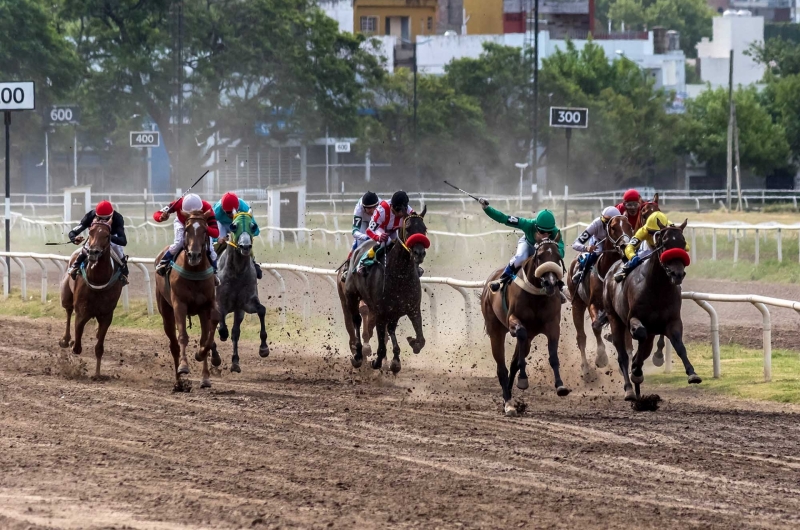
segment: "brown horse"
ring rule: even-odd
[[[515,416],[517,412],[511,401],[513,384],[518,370],[519,376],[517,387],[524,390],[529,387],[526,369],[526,359],[530,351],[532,338],[543,333],[548,341],[549,362],[554,374],[556,391],[559,396],[566,396],[571,392],[561,381],[558,353],[560,330],[561,303],[558,284],[564,274],[557,243],[551,240],[544,240],[538,244],[536,252],[524,262],[516,278],[503,289],[496,292],[491,291],[489,284],[501,276],[502,269],[495,270],[488,279],[481,296],[481,308],[485,322],[486,330],[491,342],[492,353],[497,365],[497,376],[503,392],[504,411],[507,416]],[[505,337],[508,332],[516,339],[516,349],[511,361],[510,374],[505,363]]]
[[[200,321],[201,331],[198,350],[195,355],[195,360],[203,363],[201,388],[207,388],[211,386],[208,364],[208,353],[212,352],[212,362],[216,367],[221,364],[214,340],[214,333],[220,319],[216,306],[214,274],[208,256],[210,242],[207,230],[207,221],[214,212],[195,211],[188,214],[185,225],[184,242],[184,252],[179,253],[174,259],[174,264],[165,276],[156,275],[157,306],[162,317],[163,327],[170,343],[170,351],[174,359],[176,383],[174,387],[176,391],[190,390],[190,386],[182,380],[180,376],[190,374],[186,352],[189,341],[186,325],[187,317],[197,315]],[[159,263],[166,249],[157,256],[155,263]]]
[[[591,271],[586,272],[580,285],[576,285],[573,280],[573,276],[578,265],[578,256],[571,262],[567,280],[572,302],[572,316],[577,335],[577,343],[581,353],[582,365],[582,373],[584,380],[590,380],[596,377],[586,358],[586,334],[584,330],[584,316],[587,308],[592,322],[596,321],[598,314],[603,308],[603,282],[611,266],[624,257],[624,249],[633,235],[633,230],[626,216],[620,215],[611,218],[606,225],[606,236],[603,241],[603,250],[599,259]],[[601,334],[601,330],[593,328],[597,346],[595,361],[595,367],[604,368],[608,362],[605,346]]]
[[[111,254],[111,228],[108,222],[95,221],[90,228],[86,250],[88,257],[88,263],[81,271],[80,277],[74,280],[66,273],[61,283],[61,303],[66,312],[66,331],[59,344],[63,349],[71,345],[70,332],[70,324],[73,311],[75,312],[75,339],[72,345],[72,353],[79,356],[82,351],[82,338],[85,326],[92,318],[96,319],[98,326],[95,349],[96,363],[95,378],[99,378],[101,362],[104,351],[104,339],[113,319],[113,315],[122,291],[123,285],[119,280],[121,271]],[[77,256],[77,251],[71,258],[70,265]]]
[[[357,342],[354,325],[347,306],[347,300],[345,292],[345,283],[340,279],[346,267],[352,267],[351,262],[348,260],[342,268],[337,272],[336,283],[341,306],[345,316],[344,321],[346,329],[350,338],[349,344],[351,355],[355,356]],[[372,353],[371,347],[369,343],[373,335],[375,328],[375,319],[372,317],[368,307],[363,301],[360,301],[359,309],[362,319],[362,329],[361,333],[362,341],[362,355],[369,357]]]
[[[681,302],[681,284],[685,276],[685,267],[688,262],[688,256],[684,249],[686,244],[683,232],[687,223],[665,227],[659,223],[660,230],[654,237],[656,246],[651,258],[630,273],[623,283],[616,282],[613,277],[621,263],[616,263],[607,274],[604,286],[604,312],[598,320],[598,324],[610,322],[613,343],[617,350],[619,363],[624,380],[625,399],[631,401],[640,397],[640,386],[644,379],[642,368],[644,362],[650,355],[655,337],[660,334],[667,336],[684,364],[689,384],[696,384],[702,381],[689,361],[682,339]],[[638,343],[629,373],[629,358],[625,337],[629,333]],[[635,386],[635,393],[631,386],[632,381]]]

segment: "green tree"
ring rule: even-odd
[[[790,150],[784,126],[779,123],[774,123],[766,107],[761,104],[755,87],[737,89],[734,93],[734,99],[740,138],[740,159],[743,167],[763,176],[779,169],[787,167],[789,163]],[[696,98],[687,102],[687,112],[683,121],[681,140],[683,150],[687,153],[695,153],[700,161],[708,163],[713,171],[724,171],[727,148],[728,92],[724,87],[714,90],[706,90]]]
[[[645,5],[643,5],[642,0],[616,0],[608,6],[608,17],[616,27],[621,27],[621,22],[624,22],[626,29],[641,29],[646,25],[645,9]]]
[[[768,80],[770,76],[787,76],[800,74],[800,44],[778,37],[762,42],[753,43],[745,53],[753,57],[755,61],[767,67],[766,76]]]

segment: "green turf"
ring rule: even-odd
[[[710,344],[689,344],[687,350],[696,371],[703,379],[700,387],[710,391],[742,398],[792,403],[800,403],[800,352],[778,349],[772,351],[772,381],[768,383],[764,382],[763,360],[763,350],[748,349],[737,345],[721,346],[721,378],[713,380],[712,355]],[[666,384],[677,387],[686,387],[687,383],[683,368],[679,358],[673,354],[672,374],[647,374],[646,382]]]

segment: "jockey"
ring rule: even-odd
[[[166,269],[169,264],[180,252],[183,248],[184,240],[185,222],[190,212],[197,211],[208,212],[213,210],[211,204],[201,199],[198,195],[190,193],[158,211],[154,213],[153,217],[156,222],[163,222],[169,219],[170,214],[174,212],[178,215],[173,222],[174,232],[174,241],[156,267],[156,272],[162,276],[166,275]],[[219,236],[219,227],[213,214],[207,221],[207,230],[209,238],[215,238]],[[209,258],[215,274],[217,270],[217,254],[209,241]]]
[[[615,207],[621,214],[625,215],[633,228],[636,228],[639,220],[640,207],[643,202],[638,191],[634,189],[629,189],[624,193],[622,202]]]
[[[586,229],[575,241],[571,247],[576,251],[582,253],[588,253],[583,257],[579,258],[579,266],[573,277],[573,281],[575,285],[579,285],[583,279],[585,271],[590,270],[592,265],[596,262],[603,250],[603,244],[607,235],[607,225],[611,218],[621,215],[619,210],[614,207],[607,207],[603,211],[600,217],[594,220]]]
[[[660,222],[662,226],[669,226],[673,224],[669,221],[664,213],[660,212],[655,212],[648,217],[646,224],[637,230],[630,242],[625,248],[625,254],[628,261],[614,276],[615,281],[622,282],[632,270],[636,268],[643,261],[651,256],[656,246],[654,239],[654,235],[661,230],[658,224]],[[643,242],[646,242],[650,250],[643,250],[637,254],[639,248]],[[689,251],[689,246],[687,242],[684,250]]]
[[[511,280],[527,258],[534,252],[537,244],[545,239],[550,239],[556,242],[558,246],[560,257],[564,258],[564,246],[559,228],[557,227],[555,217],[552,212],[546,209],[539,211],[535,219],[520,218],[513,216],[509,216],[490,206],[488,200],[482,197],[479,201],[485,213],[492,219],[507,226],[521,230],[525,235],[519,239],[516,253],[504,270],[500,278],[490,284],[491,291],[497,292],[501,286]]]
[[[341,276],[341,282],[345,281],[350,268],[350,261],[352,254],[359,245],[366,241],[371,239],[366,233],[370,222],[375,211],[381,202],[377,194],[368,190],[355,206],[353,216],[352,234],[354,238],[354,242],[346,259],[345,268]]]
[[[216,202],[213,207],[214,213],[218,224],[219,234],[217,242],[226,242],[228,233],[232,230],[233,218],[238,213],[245,212],[250,212],[250,206],[243,200],[239,198],[232,192],[227,192],[222,196],[221,200]],[[254,256],[251,254],[256,272],[257,279],[262,279],[263,274],[261,269]],[[253,236],[259,235],[260,230],[253,215],[251,221]]]
[[[78,225],[71,230],[68,235],[71,242],[77,245],[82,243],[85,239],[79,235],[96,221],[110,223],[111,232],[111,248],[119,259],[121,270],[120,280],[124,286],[128,284],[128,275],[127,258],[124,253],[123,247],[127,246],[127,240],[124,228],[124,220],[122,215],[115,210],[110,202],[102,201],[97,204],[96,208],[87,212]],[[88,256],[84,246],[72,265],[67,272],[75,280],[81,266]]]
[[[400,190],[394,193],[390,201],[381,201],[375,210],[366,232],[367,237],[382,244],[387,245],[395,242],[399,237],[398,232],[402,227],[406,216],[416,213],[409,205],[409,198],[405,191]],[[424,272],[422,268],[418,266],[418,274],[421,276]],[[362,266],[358,270],[363,273],[367,270]],[[372,259],[371,255],[367,256]]]

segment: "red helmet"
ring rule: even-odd
[[[624,193],[623,198],[623,202],[635,201],[639,201],[641,199],[638,191],[634,189],[629,189]]]
[[[239,198],[235,194],[231,192],[226,192],[223,196],[221,200],[221,205],[224,212],[231,212],[234,210],[238,210],[239,206]]]
[[[96,215],[103,217],[111,216],[114,211],[112,204],[108,201],[105,200],[98,203],[95,210]]]

